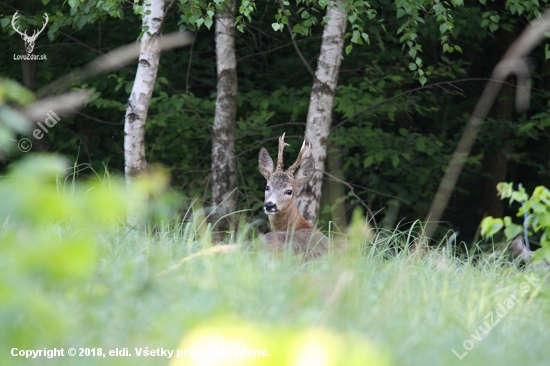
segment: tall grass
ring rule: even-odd
[[[0,337],[0,365],[137,365],[200,364],[198,358],[137,357],[135,348],[173,350],[195,344],[206,335],[222,337],[227,345],[234,339],[266,349],[271,356],[237,359],[247,365],[325,364],[332,365],[518,365],[547,365],[548,359],[550,304],[547,272],[521,267],[500,256],[478,262],[449,253],[448,248],[408,251],[407,247],[420,241],[415,231],[394,231],[366,240],[362,230],[350,230],[346,249],[335,249],[322,259],[306,262],[289,255],[276,256],[254,245],[242,245],[236,249],[220,252],[211,249],[211,227],[201,224],[204,216],[190,210],[184,220],[174,224],[157,225],[155,230],[119,224],[104,230],[99,219],[89,214],[89,223],[40,219],[28,219],[26,211],[10,206],[17,223],[10,221],[3,227],[0,237]],[[60,270],[55,265],[66,260],[61,254],[39,258],[17,250],[39,251],[39,247],[55,248],[55,242],[40,239],[47,232],[53,238],[77,241],[64,248],[84,249],[82,231],[92,249],[90,268],[85,271],[70,267]],[[65,357],[27,359],[9,355],[13,347],[20,349],[64,348]],[[132,357],[70,357],[65,353],[70,348],[101,348],[103,353],[127,348]],[[243,226],[234,236],[234,242],[244,244],[251,236],[251,229]],[[510,307],[501,319],[497,313],[500,305]],[[40,264],[40,259],[54,261],[50,267]],[[11,183],[4,183],[0,196],[6,192]],[[225,365],[235,360],[226,359],[216,364]],[[48,192],[56,200],[60,193]],[[77,201],[85,207],[91,201]]]

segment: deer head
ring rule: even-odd
[[[301,187],[310,181],[314,173],[315,167],[313,158],[308,155],[311,149],[310,144],[305,141],[302,146],[297,159],[287,170],[283,170],[283,153],[284,147],[289,145],[284,142],[285,133],[279,139],[279,146],[277,164],[276,168],[267,150],[262,147],[259,154],[259,170],[266,180],[264,211],[267,214],[287,217],[293,212],[298,213],[296,201],[296,197]],[[296,175],[293,174],[298,167],[300,167]],[[269,221],[273,221],[271,216]],[[288,222],[288,220],[283,221]]]
[[[35,42],[37,38],[41,33],[43,31],[47,24],[49,19],[47,14],[46,13],[44,14],[45,20],[45,22],[43,22],[43,26],[41,30],[37,32],[37,30],[34,30],[32,35],[31,36],[27,35],[26,30],[23,32],[19,31],[15,24],[15,20],[16,20],[18,15],[18,11],[16,11],[16,12],[12,18],[12,22],[11,23],[14,30],[19,34],[20,34],[25,43],[25,46],[27,53],[32,53],[33,50],[35,45]]]

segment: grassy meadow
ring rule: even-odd
[[[1,209],[0,256],[0,364],[5,365],[516,365],[548,365],[550,294],[547,270],[521,266],[498,254],[474,259],[450,254],[446,246],[411,253],[405,248],[419,239],[416,231],[382,233],[367,239],[357,220],[349,233],[346,249],[334,248],[325,258],[307,262],[285,254],[278,257],[254,245],[254,229],[243,224],[231,240],[235,246],[212,246],[210,229],[200,212],[190,209],[181,222],[150,218],[165,211],[140,199],[146,195],[158,197],[160,176],[137,184],[138,190],[127,194],[123,183],[111,178],[79,183],[58,179],[64,168],[59,158],[30,159],[13,168],[0,184]],[[26,350],[46,350],[63,349],[64,356],[25,358]],[[153,229],[139,223],[148,218],[156,222]],[[67,354],[72,347],[77,353],[74,357]]]

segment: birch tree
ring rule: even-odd
[[[312,179],[304,188],[298,199],[298,206],[305,219],[316,223],[319,209],[327,151],[327,144],[332,119],[331,114],[342,57],[347,19],[343,0],[335,0],[327,6],[327,17],[330,18],[324,27],[321,48],[311,93],[306,125],[305,137],[312,145],[312,153],[316,166],[316,171]]]
[[[127,182],[144,172],[147,164],[145,156],[145,126],[148,110],[156,79],[160,58],[159,36],[161,31],[162,22],[164,15],[164,0],[144,0],[142,29],[141,48],[135,81],[127,104],[124,133],[125,174]]]
[[[215,218],[219,216],[236,210],[236,200],[233,192],[236,187],[235,150],[234,132],[236,123],[237,103],[237,70],[235,46],[235,24],[236,0],[228,0],[218,6],[216,14],[215,31],[217,74],[217,94],[215,115],[212,133],[212,204],[216,212]],[[226,230],[228,225],[222,221],[219,230]]]

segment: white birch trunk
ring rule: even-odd
[[[330,131],[332,109],[343,52],[345,31],[347,23],[346,12],[338,8],[343,5],[343,0],[334,0],[327,7],[327,16],[331,19],[324,25],[321,48],[311,94],[306,127],[305,137],[312,145],[311,153],[315,161],[316,171],[312,179],[304,188],[298,199],[298,206],[304,218],[312,223],[316,222],[319,209],[322,189],[323,175],[327,153],[327,142]]]
[[[235,22],[236,0],[226,0],[225,5],[221,4],[216,13],[215,32],[217,68],[217,95],[215,117],[212,132],[212,203],[213,207],[219,206],[215,217],[235,211],[236,207],[235,195],[233,191],[236,187],[235,150],[235,143],[234,133],[236,121],[237,105],[237,70],[235,46]],[[227,225],[222,222],[219,230],[227,230]]]
[[[144,32],[141,42],[141,48],[138,66],[134,83],[127,105],[124,133],[125,174],[127,183],[134,177],[139,175],[145,171],[147,163],[145,157],[145,125],[150,102],[156,79],[160,57],[160,50],[158,37],[160,33],[160,28],[164,14],[164,0],[144,0],[143,27],[147,26],[148,30]]]

